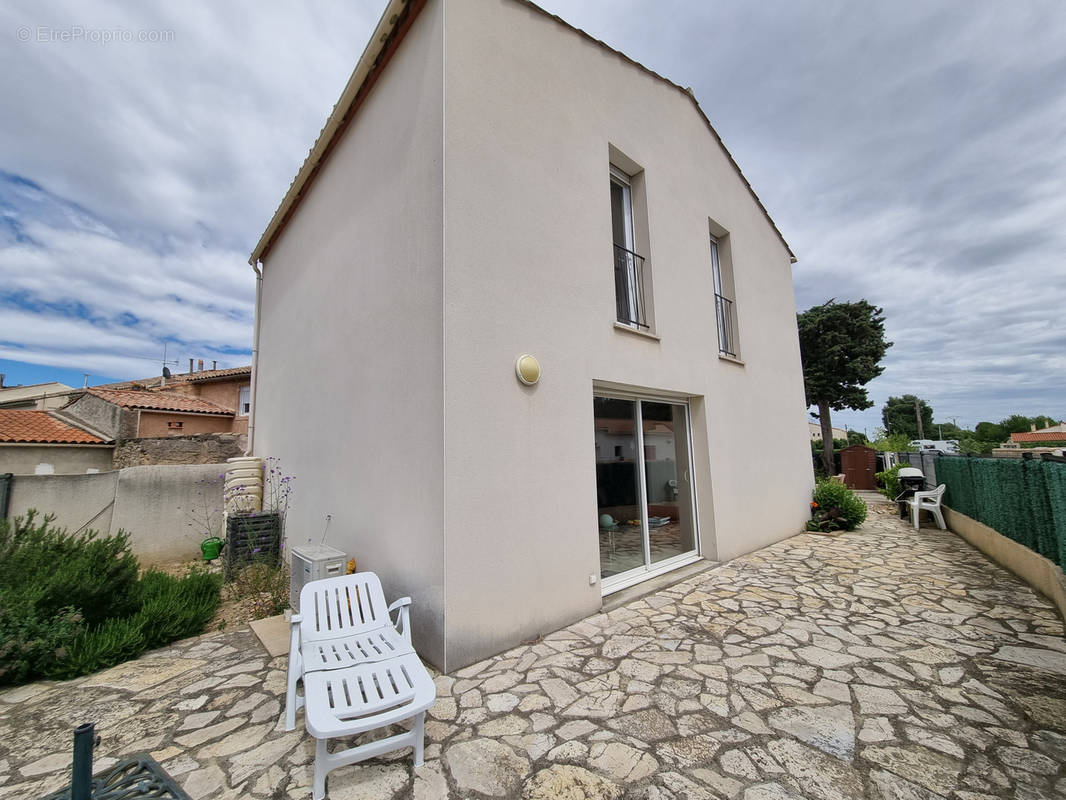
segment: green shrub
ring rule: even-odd
[[[853,530],[865,520],[867,512],[865,503],[852,491],[842,484],[827,479],[818,481],[813,493],[812,512],[812,520],[807,524],[808,530],[820,531]]]
[[[129,538],[123,531],[114,536],[100,536],[94,531],[73,534],[52,526],[53,516],[40,518],[32,511],[14,521],[0,520],[0,685],[20,683],[40,677],[71,678],[128,660],[149,649],[201,632],[219,606],[221,576],[196,571],[180,579],[151,570],[138,579],[138,563],[129,549]]]
[[[897,465],[884,471],[875,473],[875,478],[878,484],[881,488],[881,493],[894,500],[902,491],[898,476],[898,473],[902,465]]]
[[[69,646],[57,649],[54,659],[45,665],[43,671],[46,677],[53,679],[67,679],[90,673],[137,657],[146,649],[139,625],[131,618],[112,618],[91,630],[83,630],[69,642]]]
[[[54,516],[44,516],[38,524],[37,512],[32,510],[12,521],[0,520],[0,591],[14,602],[31,606],[38,617],[53,617],[65,608],[75,608],[81,613],[87,626],[98,624],[110,617],[127,615],[139,608],[138,562],[129,549],[129,536],[121,530],[115,536],[100,536],[94,531],[70,534],[64,529],[52,526]]]
[[[45,673],[49,665],[55,662],[57,656],[65,653],[64,649],[85,627],[80,613],[71,608],[63,609],[52,617],[42,618],[35,616],[31,608],[8,605],[4,597],[0,595],[0,686],[21,684]]]
[[[220,603],[221,575],[196,570],[181,579],[155,571],[149,571],[141,578],[144,589],[144,602],[136,617],[148,649],[158,647],[173,641],[199,633],[215,614]]]
[[[156,571],[148,571],[142,577],[143,603],[138,613],[126,618],[114,618],[91,630],[84,630],[74,638],[67,652],[57,656],[47,671],[47,677],[61,679],[76,677],[135,658],[143,652],[201,632],[219,606],[221,576],[204,572],[193,572],[181,579]]]

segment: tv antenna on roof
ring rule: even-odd
[[[172,364],[176,366],[178,363],[177,359],[168,361],[166,357],[167,353],[167,342],[164,340],[164,351],[162,365],[161,381],[160,385],[164,387],[166,379],[171,377],[171,371],[167,365]]]

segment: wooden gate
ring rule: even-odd
[[[876,489],[876,450],[860,445],[854,445],[844,449],[840,452],[841,462],[841,468],[845,477],[845,484],[852,489],[858,489],[871,490]]]

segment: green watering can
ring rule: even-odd
[[[200,545],[204,561],[211,561],[219,557],[221,551],[224,543],[219,537],[210,537],[203,540]]]

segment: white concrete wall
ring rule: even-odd
[[[438,666],[444,663],[444,505],[442,317],[443,201],[442,170],[442,6],[432,1],[420,14],[265,261],[254,442],[256,455],[280,457],[283,471],[297,478],[286,531],[290,542],[321,541],[327,513],[332,516],[326,540],[380,575],[388,598],[411,595],[413,638],[422,654]]]
[[[30,509],[56,516],[55,524],[73,531],[88,528],[112,535],[122,529],[130,534],[132,550],[143,566],[195,558],[200,555],[199,545],[205,534],[198,522],[204,514],[222,508],[222,482],[213,482],[223,472],[225,464],[202,465],[152,465],[86,475],[18,475],[13,480],[8,517],[23,515]],[[222,515],[214,514],[220,524]]]
[[[445,39],[445,272],[447,616],[449,670],[599,609],[601,588],[588,582],[598,572],[592,395],[597,380],[692,396],[695,473],[703,554],[728,559],[799,531],[807,518],[812,475],[788,253],[687,96],[536,11],[511,0],[447,0]],[[644,245],[654,287],[655,340],[616,330],[608,180],[610,144],[643,167],[648,219]],[[742,365],[718,359],[707,220],[712,219],[730,233]],[[525,389],[513,377],[513,360],[526,351],[540,358],[545,376],[537,387]]]
[[[6,444],[0,444],[0,474],[10,472],[17,475],[52,474],[84,474],[90,471],[103,471],[112,469],[112,460],[113,446],[43,445]]]

